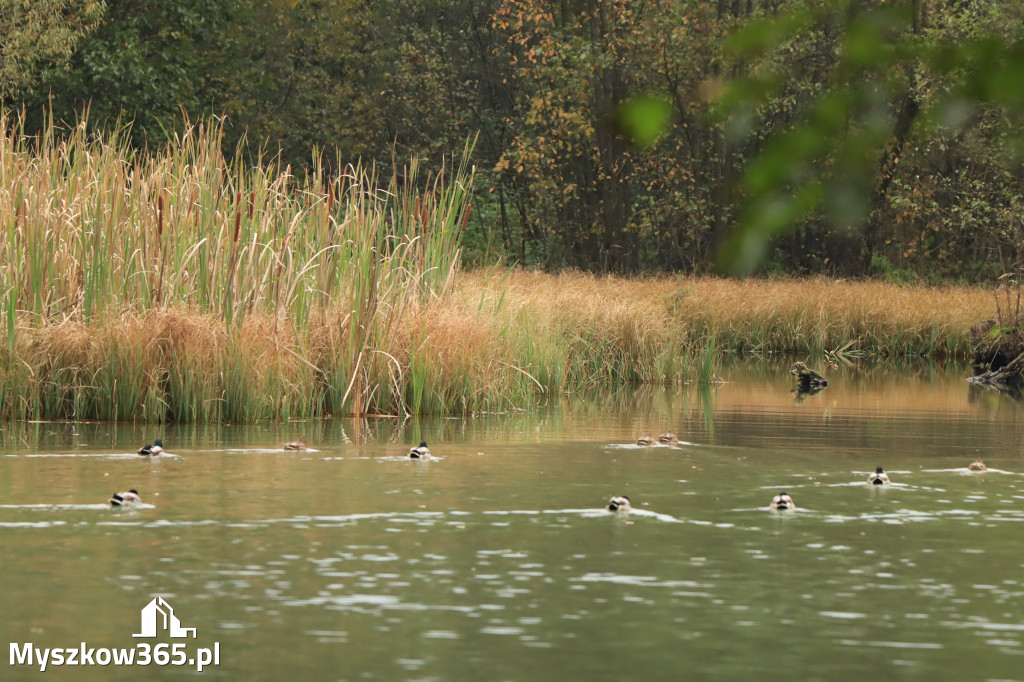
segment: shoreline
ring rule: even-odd
[[[179,307],[140,313],[97,315],[91,324],[71,321],[34,327],[19,316],[13,340],[0,353],[0,416],[4,419],[68,419],[153,422],[246,422],[334,416],[464,414],[513,407],[528,408],[552,394],[579,389],[635,383],[667,384],[711,381],[725,352],[794,356],[819,364],[827,352],[842,356],[966,358],[970,351],[969,326],[996,315],[991,289],[960,286],[912,286],[824,279],[742,280],[701,277],[621,277],[568,273],[557,275],[494,268],[455,274],[449,291],[417,303],[404,302],[379,319],[358,348],[352,346],[351,317],[357,306],[338,303],[298,324],[292,318],[254,313],[229,326],[218,313]]]

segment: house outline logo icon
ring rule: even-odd
[[[174,614],[173,609],[163,598],[158,596],[151,600],[149,604],[141,610],[141,633],[131,635],[136,638],[145,638],[156,637],[159,629],[167,630],[171,638],[187,638],[191,632],[192,638],[196,638],[196,628],[183,628],[179,620]]]

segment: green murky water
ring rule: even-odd
[[[213,678],[239,680],[757,680],[1024,680],[1024,559],[1019,540],[1024,529],[1023,412],[1012,400],[969,390],[961,370],[850,368],[829,371],[833,384],[821,394],[797,399],[784,369],[762,366],[726,370],[730,382],[709,390],[640,388],[527,413],[401,423],[391,419],[235,427],[170,426],[162,430],[111,424],[8,424],[0,435],[0,639],[18,646],[120,648],[184,642],[187,659],[199,648],[219,649],[219,663],[197,673],[194,666],[31,666],[2,661],[0,680],[72,680]],[[141,638],[140,610],[160,594],[195,639]],[[147,505],[133,511],[111,511],[104,502],[114,490],[138,489]],[[677,431],[682,444],[644,448],[632,444],[638,435]],[[766,510],[772,496],[784,488],[795,498],[799,511],[781,514]],[[159,435],[172,455],[149,461],[132,453]],[[602,511],[609,496],[628,494],[636,509],[626,517]],[[404,453],[423,436],[437,460],[413,462]],[[893,485],[880,489],[864,482],[878,464],[891,473]],[[311,450],[286,454],[280,444],[304,433]],[[991,470],[977,475],[964,467],[980,454]]]

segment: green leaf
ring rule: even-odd
[[[629,139],[637,146],[643,148],[651,145],[668,129],[672,115],[672,105],[663,98],[645,95],[631,98],[620,105],[618,112],[618,123],[620,128]]]

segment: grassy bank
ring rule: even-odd
[[[231,328],[213,313],[184,309],[167,309],[109,317],[94,325],[72,320],[44,325],[19,325],[14,350],[3,357],[0,403],[6,417],[242,421],[330,414],[438,414],[526,407],[562,391],[618,382],[673,382],[708,379],[721,352],[738,346],[762,352],[790,352],[819,359],[824,349],[887,355],[962,355],[968,350],[967,326],[993,314],[991,294],[980,289],[899,287],[868,282],[794,281],[773,282],[667,278],[628,280],[571,274],[557,276],[519,272],[472,272],[458,276],[444,296],[406,307],[360,354],[351,345],[345,318],[352,312],[341,304],[310,316],[300,328],[276,316],[250,315]]]
[[[119,136],[91,136],[84,125],[59,142],[53,134],[27,139],[10,116],[0,113],[0,295],[5,342],[0,343],[0,416],[7,418],[59,418],[167,421],[245,421],[327,415],[468,413],[528,406],[562,391],[621,382],[709,381],[722,350],[819,355],[825,351],[938,357],[967,352],[967,327],[994,314],[992,294],[981,289],[903,287],[866,282],[724,280],[705,278],[601,278],[580,274],[549,275],[500,270],[459,273],[461,233],[470,209],[472,172],[466,160],[429,175],[412,162],[382,171],[336,164],[300,179],[270,163],[255,169],[219,155],[218,131],[196,126],[165,150],[137,156]]]
[[[898,285],[872,281],[847,281],[822,278],[773,280],[761,279],[730,279],[706,277],[598,278],[580,274],[549,275],[518,273],[508,279],[509,289],[506,296],[522,305],[532,301],[545,310],[544,319],[571,318],[579,313],[597,320],[596,308],[607,308],[623,315],[634,314],[665,336],[694,338],[715,337],[717,348],[754,353],[820,354],[837,350],[883,356],[917,355],[940,358],[967,354],[969,347],[967,332],[971,324],[996,316],[993,291],[977,287],[950,286],[938,287]],[[485,286],[479,274],[467,278],[478,287]]]

